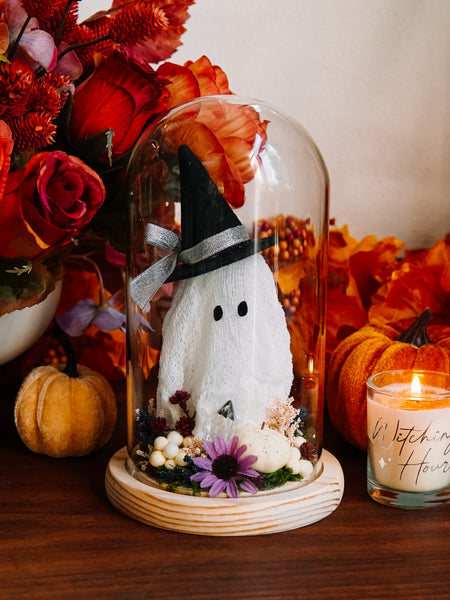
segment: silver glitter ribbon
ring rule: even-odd
[[[179,256],[180,260],[187,264],[195,264],[227,248],[231,247],[249,239],[245,226],[239,225],[217,233],[203,240],[194,246],[181,252]]]
[[[186,264],[195,264],[241,242],[248,241],[249,237],[245,226],[241,225],[224,230],[203,240],[191,248],[181,251],[181,240],[174,232],[148,222],[145,229],[145,242],[162,249],[170,250],[170,253],[149,267],[130,282],[130,295],[139,307],[143,310],[158,290],[173,272],[178,262],[182,261]]]
[[[181,246],[181,240],[174,232],[151,223],[147,223],[145,229],[145,242],[149,244],[165,250],[170,250],[170,253],[149,267],[133,279],[130,283],[130,295],[139,307],[143,310],[150,301],[154,295],[173,271],[178,261],[178,256]]]

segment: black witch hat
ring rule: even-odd
[[[145,242],[172,252],[149,267],[130,282],[130,295],[139,306],[144,309],[158,289],[166,282],[172,282],[193,277],[207,273],[236,262],[269,248],[275,244],[275,236],[251,240],[245,227],[240,221],[217,188],[203,164],[186,145],[181,145],[178,152],[180,172],[181,196],[181,238],[171,231],[152,223],[146,223]]]
[[[181,191],[181,249],[178,255],[178,262],[174,270],[166,281],[171,282],[200,275],[233,263],[269,248],[275,244],[275,237],[269,237],[251,240],[246,229],[242,224],[214,183],[205,167],[187,145],[181,145],[178,151]]]

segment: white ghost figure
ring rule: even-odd
[[[196,413],[194,435],[212,441],[217,434],[227,439],[241,426],[251,423],[261,426],[266,416],[266,407],[274,402],[275,397],[288,398],[293,378],[292,356],[290,350],[290,339],[282,307],[278,299],[272,273],[261,254],[255,254],[239,261],[181,282],[163,324],[163,343],[161,352],[157,396],[157,416],[165,418],[172,429],[183,414],[178,406],[169,402],[169,398],[180,389],[191,395],[188,405],[189,414]]]

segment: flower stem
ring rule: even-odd
[[[99,282],[99,305],[102,309],[107,306],[107,300],[105,292],[104,283],[101,271],[96,262],[90,258],[86,253],[80,257],[90,264],[91,264],[95,271]]]
[[[31,19],[31,17],[27,16],[26,20],[25,20],[19,33],[15,40],[13,45],[11,49],[8,53],[8,59],[12,62],[13,60],[21,39],[25,32],[26,28],[28,25]]]
[[[57,46],[64,27],[67,16],[70,10],[71,5],[76,1],[74,0],[68,0],[63,14],[57,30],[54,39],[55,46]]]
[[[96,40],[87,41],[78,43],[68,47],[64,50],[58,55],[58,60],[59,60],[68,53],[73,50],[75,50],[79,48],[91,46],[104,41],[111,39],[111,36],[108,34],[96,39]]]

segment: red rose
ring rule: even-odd
[[[132,60],[127,60],[122,54],[115,54],[103,62],[90,78],[77,87],[74,96],[74,101],[70,123],[70,134],[73,142],[78,143],[109,130],[114,132],[112,140],[112,156],[117,157],[129,151],[147,124],[166,108],[167,96],[163,79],[149,67],[145,69]]]
[[[79,159],[60,151],[37,153],[28,163],[26,168],[9,174],[6,184],[5,193],[0,202],[0,221],[2,225],[0,236],[0,255],[9,258],[20,258],[32,259],[45,254],[54,247],[66,245],[87,225],[104,201],[105,191],[103,183],[99,176]]]

